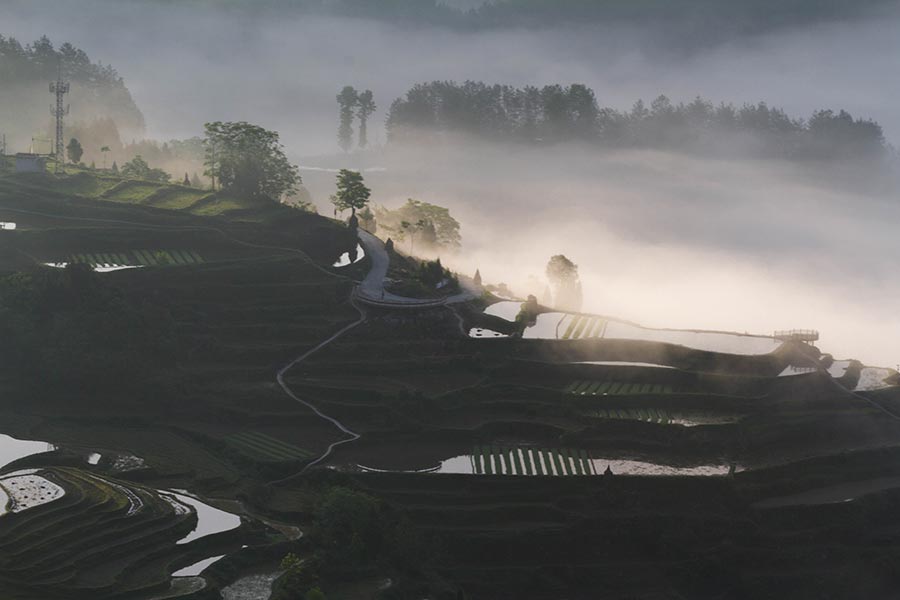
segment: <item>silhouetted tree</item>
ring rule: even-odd
[[[358,95],[357,104],[357,112],[360,123],[359,128],[359,147],[363,148],[367,147],[368,143],[367,125],[369,117],[374,113],[377,107],[373,98],[373,94],[371,90],[366,90]]]
[[[217,179],[222,190],[250,199],[266,199],[279,202],[283,197],[293,194],[302,182],[298,167],[289,163],[277,133],[245,122],[214,122],[205,124],[206,138],[204,142],[207,150],[205,163],[207,168],[206,174]]]
[[[546,274],[555,292],[555,306],[560,309],[576,311],[581,309],[581,286],[579,278],[577,265],[564,255],[554,255],[549,261],[546,268]]]
[[[339,118],[338,141],[339,145],[344,152],[348,152],[352,148],[353,134],[353,129],[352,125],[356,108],[358,107],[359,96],[356,90],[351,86],[345,86],[337,96],[337,100],[339,107]]]
[[[341,169],[337,176],[337,191],[335,195],[331,196],[331,201],[338,211],[351,210],[351,214],[355,216],[357,210],[365,209],[371,194],[371,190],[365,186],[363,176],[358,172],[345,169]]]
[[[73,137],[70,140],[66,147],[67,154],[70,162],[74,164],[78,164],[81,161],[84,151],[79,141]]]

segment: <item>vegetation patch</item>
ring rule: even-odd
[[[550,449],[485,446],[477,446],[471,456],[473,474],[489,475],[532,475],[577,476],[592,475],[596,474],[591,458],[587,451],[576,449]]]
[[[260,462],[280,462],[306,460],[313,455],[310,451],[284,442],[266,434],[256,431],[245,431],[229,435],[225,439],[228,444],[243,455]]]
[[[675,389],[672,385],[659,383],[632,383],[612,381],[578,380],[569,384],[564,390],[567,394],[595,396],[624,395],[670,394],[675,393]]]

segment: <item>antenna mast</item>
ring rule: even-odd
[[[51,106],[51,115],[55,117],[56,123],[55,157],[56,161],[55,173],[60,174],[64,171],[65,157],[64,130],[64,116],[68,115],[69,111],[69,106],[64,104],[64,96],[69,92],[70,84],[62,80],[61,63],[58,67],[58,76],[56,82],[51,82],[49,88],[51,94],[56,94],[56,107]]]

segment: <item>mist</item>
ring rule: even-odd
[[[785,328],[818,328],[823,351],[888,367],[900,361],[897,266],[897,188],[854,172],[776,162],[707,159],[655,152],[604,152],[575,145],[525,149],[464,140],[438,148],[380,150],[346,159],[347,166],[384,168],[366,173],[377,203],[394,206],[409,197],[448,206],[462,224],[463,252],[446,260],[469,275],[478,267],[488,282],[505,282],[524,293],[552,254],[565,253],[579,265],[585,291],[585,310],[631,319],[649,326],[718,329],[766,333]],[[516,85],[581,82],[596,89],[600,104],[622,109],[664,93],[675,101],[688,101],[699,93],[715,102],[767,102],[799,117],[821,108],[844,109],[882,124],[890,142],[900,141],[900,78],[900,18],[896,12],[861,21],[824,24],[735,40],[703,51],[688,51],[654,31],[631,27],[465,33],[346,18],[256,15],[129,2],[5,0],[0,7],[0,31],[26,41],[47,33],[56,42],[69,41],[120,70],[146,118],[148,136],[161,140],[199,135],[204,121],[245,120],[279,131],[290,154],[300,165],[337,167],[335,95],[344,84],[374,91],[379,108],[369,134],[378,147],[386,140],[379,123],[391,101],[419,81],[472,79]],[[304,178],[324,215],[333,179],[328,171],[304,170]]]

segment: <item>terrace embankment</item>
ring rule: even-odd
[[[739,478],[617,477],[534,478],[369,474],[354,476],[358,484],[404,509],[416,524],[439,537],[444,551],[437,569],[474,598],[722,598],[848,597],[850,590],[866,590],[870,597],[887,597],[898,579],[890,565],[897,552],[883,543],[890,534],[882,527],[897,499],[895,492],[852,505],[805,507],[800,520],[789,510],[754,510],[743,495]]]

